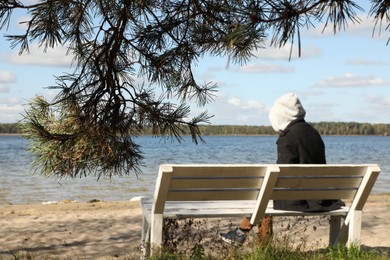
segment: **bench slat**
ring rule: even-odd
[[[352,199],[356,193],[356,189],[350,190],[339,190],[335,189],[323,190],[317,190],[313,189],[305,190],[301,190],[297,189],[295,190],[289,189],[291,190],[274,190],[271,197],[274,200],[313,200],[336,199]]]
[[[202,201],[188,201],[184,202],[167,202],[164,212],[164,215],[168,217],[175,217],[173,216],[182,217],[201,218],[224,217],[229,217],[246,216],[250,215],[256,202],[257,201],[210,201],[206,202]],[[265,215],[276,216],[316,216],[333,215],[346,216],[349,208],[345,207],[331,212],[309,212],[293,211],[277,210],[273,209],[273,204],[271,201],[266,209]],[[146,214],[146,218],[150,219],[150,213],[152,209],[152,201],[148,200],[141,202],[141,207]]]
[[[176,179],[172,179],[171,184],[171,189],[181,189],[197,187],[198,188],[247,188],[251,189],[260,187],[263,180],[263,178],[254,177],[248,178],[240,178],[242,177],[232,178],[226,177],[224,178],[215,178],[209,179],[211,178],[204,179],[194,178]]]
[[[350,208],[348,207],[343,207],[339,209],[331,211],[321,212],[310,212],[294,211],[278,210],[268,207],[266,210],[265,215],[268,216],[346,216]]]
[[[253,208],[256,202],[255,200],[239,200],[235,201],[231,200],[227,201],[223,200],[224,201],[197,201],[175,202],[170,202],[166,204],[166,209],[174,208],[189,209],[195,209],[193,208],[202,209],[212,209],[233,208]]]
[[[214,165],[194,165],[190,166],[182,165],[174,165],[173,177],[211,177],[215,176],[220,177],[229,177],[233,176],[244,177],[255,177],[264,176],[267,167],[264,165],[220,165],[217,167]]]
[[[318,188],[322,187],[337,188],[355,188],[359,187],[360,183],[361,183],[362,179],[361,177],[357,178],[336,178],[323,177],[319,178],[295,178],[291,179],[279,178],[276,184],[276,187],[281,188]]]
[[[305,165],[299,164],[301,165],[278,165],[280,168],[280,176],[320,176],[318,175],[327,176],[364,176],[368,165],[356,166],[358,165],[335,165],[337,166],[331,165],[322,165],[326,167],[322,167],[320,166],[314,169],[313,170],[313,165]]]
[[[167,201],[182,201],[193,200],[197,201],[206,200],[255,200],[258,194],[258,190],[254,189],[253,190],[243,189],[232,189],[210,190],[197,190],[193,190],[179,191],[170,191],[167,197]]]

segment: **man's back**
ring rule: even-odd
[[[278,152],[277,163],[282,164],[326,164],[325,147],[323,140],[317,131],[310,125],[303,120],[305,119],[301,119],[296,121],[291,124],[281,133],[277,142],[277,148]]]

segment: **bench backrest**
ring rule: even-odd
[[[160,165],[159,173],[156,184],[152,214],[163,214],[166,201],[205,201],[228,200],[250,200],[257,201],[252,217],[251,222],[256,224],[262,218],[269,201],[273,199],[286,200],[344,199],[352,200],[352,206],[360,211],[363,207],[380,171],[378,165],[334,165],[330,164],[324,165],[306,165],[302,164],[294,165],[258,164],[193,164],[185,165],[176,164],[172,165]]]
[[[251,223],[257,223],[262,219],[269,200],[318,200],[335,199],[348,200],[352,201],[350,207],[353,210],[362,210],[365,203],[380,172],[380,168],[376,165],[350,165],[346,164],[310,165],[301,164],[299,165],[273,165],[269,167],[268,175],[265,176],[268,180],[260,190],[257,205],[251,219]]]
[[[156,183],[156,188],[154,198],[154,206],[152,210],[153,214],[160,214],[164,211],[165,202],[170,201],[205,201],[228,200],[251,200],[256,201],[265,176],[268,169],[268,165],[231,165],[227,164],[211,165],[203,164],[179,165],[161,165]]]
[[[271,197],[272,199],[289,200],[312,199],[353,199],[363,179],[367,174],[371,166],[359,165],[324,165],[318,166],[314,165],[302,165],[298,166],[294,165],[278,165],[279,171],[271,174],[277,174],[278,178]]]

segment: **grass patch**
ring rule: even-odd
[[[164,249],[157,250],[150,258],[152,260],[164,260],[168,259],[173,260],[196,260],[200,259],[213,260],[225,259],[260,260],[271,260],[273,259],[278,260],[282,259],[297,260],[342,260],[346,259],[351,260],[359,260],[363,259],[378,260],[389,260],[387,253],[375,250],[367,250],[369,251],[361,250],[356,246],[348,247],[344,246],[330,247],[323,250],[313,251],[288,250],[285,248],[275,247],[271,245],[264,248],[260,247],[254,247],[249,250],[242,250],[232,246],[229,254],[224,253],[218,256],[215,255],[215,251],[213,255],[205,253],[205,251],[201,245],[199,245],[188,255],[178,252],[171,252],[170,250]]]
[[[159,249],[154,248],[153,253],[150,258],[152,260],[162,260],[168,259],[177,260],[188,259],[193,260],[204,259],[209,260],[220,259],[267,260],[271,259],[308,260],[333,260],[349,259],[347,260],[367,259],[380,260],[389,259],[388,252],[379,250],[361,248],[358,245],[349,247],[343,245],[321,248],[313,246],[308,251],[307,240],[304,234],[315,232],[320,228],[329,224],[326,219],[320,218],[316,221],[299,217],[287,219],[279,219],[279,224],[284,230],[279,229],[278,234],[274,234],[272,240],[266,245],[259,246],[256,232],[252,232],[243,246],[237,246],[226,244],[220,239],[219,234],[222,230],[226,231],[226,224],[219,221],[215,222],[211,225],[205,220],[195,220],[190,219],[184,220],[170,219],[166,219],[164,223],[163,238],[163,246]],[[295,238],[299,238],[301,242],[297,244]],[[230,221],[227,226],[235,226]]]

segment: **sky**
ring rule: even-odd
[[[299,58],[297,46],[293,46],[292,58],[289,60],[291,45],[281,48],[274,48],[268,43],[254,53],[254,57],[244,65],[228,64],[228,57],[207,57],[199,61],[194,69],[194,73],[199,83],[213,82],[219,86],[214,101],[202,108],[193,107],[194,114],[206,110],[212,116],[210,123],[214,125],[269,125],[268,113],[276,98],[288,92],[293,92],[298,95],[307,113],[306,120],[310,122],[333,122],[390,123],[389,111],[390,105],[390,43],[386,45],[390,35],[389,30],[373,33],[374,24],[371,18],[367,17],[369,6],[362,5],[366,11],[358,16],[363,20],[360,24],[349,23],[347,29],[333,34],[332,28],[327,28],[323,33],[323,25],[301,31],[302,52]],[[4,35],[16,32],[21,33],[24,27],[18,23],[24,18],[16,14],[7,31],[0,31],[0,123],[13,123],[19,121],[27,108],[26,104],[38,94],[50,100],[56,95],[55,91],[46,88],[55,84],[55,77],[74,71],[70,66],[72,57],[67,55],[64,46],[45,52],[32,43],[30,54],[18,55],[19,48],[11,49],[10,42],[5,39]]]

